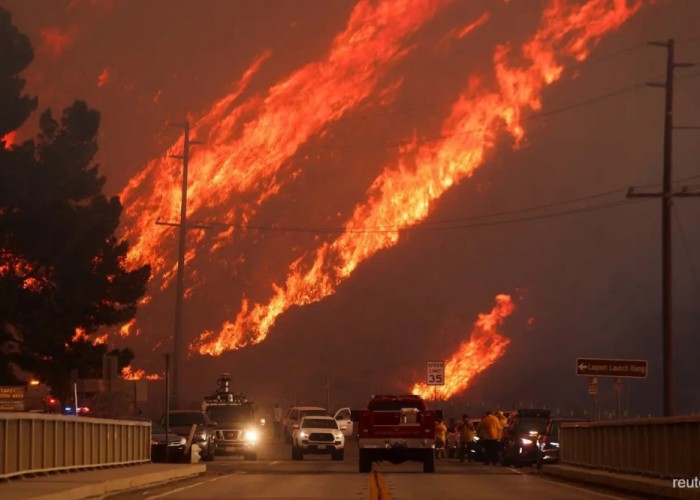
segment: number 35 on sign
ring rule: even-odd
[[[427,361],[427,385],[445,385],[444,366],[444,361]]]

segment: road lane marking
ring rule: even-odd
[[[384,477],[382,473],[377,471],[372,471],[369,478],[370,500],[390,500],[389,495],[388,489],[384,480]]]
[[[369,476],[369,484],[370,500],[378,500],[379,498],[378,487],[376,479],[376,471],[372,471]]]
[[[146,500],[151,500],[160,498],[176,493],[193,488],[194,487],[213,482],[228,477],[228,475],[222,475],[224,476],[219,476],[205,481],[201,481],[191,485],[186,486],[165,492],[161,494],[152,496],[146,498]]]
[[[269,466],[274,465],[280,463],[279,461],[272,461],[270,462],[266,465],[271,465]]]
[[[390,500],[389,493],[388,489],[385,482],[383,473],[377,472],[377,477],[376,477],[380,493],[379,498],[381,500]]]

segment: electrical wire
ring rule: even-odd
[[[700,298],[700,280],[698,277],[698,272],[696,268],[693,260],[690,253],[686,239],[685,233],[679,216],[675,207],[672,207],[672,212],[678,228],[684,250],[685,255],[689,265],[695,289]]]

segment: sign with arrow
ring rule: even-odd
[[[620,377],[633,378],[646,378],[648,370],[648,362],[644,360],[608,359],[584,358],[577,358],[576,363],[576,375],[583,376]]]

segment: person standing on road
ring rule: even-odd
[[[435,440],[436,458],[445,458],[445,448],[447,433],[447,428],[442,419],[437,419],[435,426]]]
[[[483,437],[482,441],[484,449],[484,463],[488,465],[489,464],[498,465],[498,459],[499,443],[502,433],[502,428],[498,419],[493,415],[491,411],[487,411],[486,414],[479,423],[479,430]]]
[[[276,403],[273,410],[274,430],[274,434],[275,440],[282,440],[282,409],[280,408],[278,403]]]
[[[464,462],[465,455],[469,463],[473,461],[471,451],[474,445],[474,439],[476,434],[467,414],[462,415],[462,421],[457,426],[460,444],[459,456],[460,462]]]

